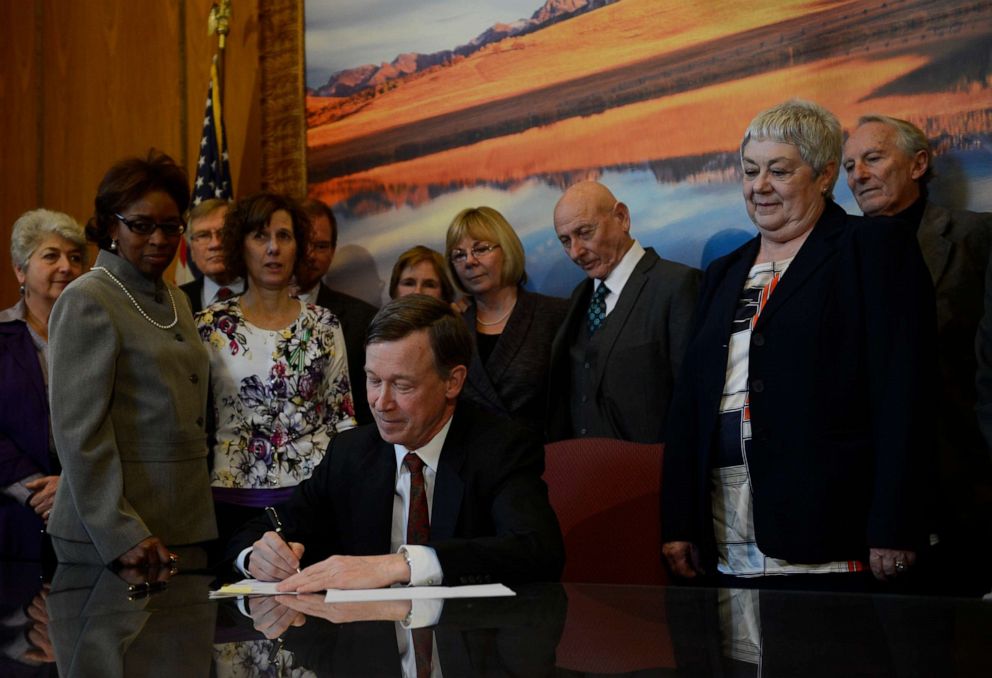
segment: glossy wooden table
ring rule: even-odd
[[[514,598],[447,601],[433,630],[436,655],[444,676],[793,676],[992,676],[992,604],[970,599],[666,587],[548,584],[518,587]],[[0,563],[0,676],[258,676],[401,676],[396,622],[345,620],[372,616],[395,617],[405,609],[379,605],[325,606],[318,597],[292,602],[292,609],[272,599],[253,599],[249,616],[233,601],[208,601],[211,575],[179,573],[160,590],[136,594],[119,574],[100,568],[63,567],[44,585],[37,567]]]

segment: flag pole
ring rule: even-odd
[[[230,31],[231,8],[231,0],[223,0],[219,3],[213,3],[208,17],[208,35],[218,35],[218,55],[216,59],[218,72],[218,78],[222,98],[225,90],[224,83],[224,57],[226,45],[226,38]]]

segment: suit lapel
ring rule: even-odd
[[[464,485],[460,474],[464,459],[464,441],[467,423],[464,416],[460,416],[461,405],[455,413],[439,459],[431,513],[431,541],[450,539],[454,536],[464,492]]]
[[[652,248],[648,248],[645,253],[637,263],[630,277],[624,286],[616,305],[607,317],[607,321],[598,332],[603,333],[597,338],[602,350],[596,361],[597,368],[592,381],[593,392],[598,392],[601,381],[605,373],[612,350],[631,314],[637,306],[640,295],[648,279],[646,273],[660,260]]]
[[[47,395],[44,384],[44,378],[38,360],[37,351],[29,331],[19,332],[14,331],[15,327],[11,322],[10,337],[7,342],[9,352],[12,358],[9,362],[21,372],[21,376],[6,375],[4,379],[10,379],[10,383],[26,384],[44,404],[47,413]],[[15,341],[18,345],[15,350],[9,350],[9,345]],[[6,328],[0,330],[7,334]]]
[[[378,443],[371,448],[363,466],[368,471],[362,480],[351,487],[356,500],[352,504],[355,511],[354,517],[356,540],[356,553],[375,554],[389,553],[392,527],[393,498],[395,494],[396,472],[395,447],[377,436]]]
[[[837,239],[841,236],[845,225],[844,219],[845,213],[832,202],[828,202],[825,211],[796,255],[762,311],[757,323],[756,327],[765,326],[775,314],[805,283],[813,273],[827,262],[836,248]]]
[[[917,235],[921,251],[932,278],[934,286],[938,284],[946,270],[953,244],[946,236],[950,221],[949,215],[947,211],[937,207],[928,202],[926,206],[919,226]]]
[[[482,362],[479,352],[474,350],[468,370],[468,380],[484,399],[495,407],[502,407],[501,400],[488,370]],[[475,332],[476,318],[476,308],[473,304],[465,313],[463,317],[470,332]],[[503,336],[499,339],[495,350],[490,358],[490,364],[505,336],[505,331]]]
[[[499,382],[501,378],[521,349],[534,318],[534,307],[533,298],[523,289],[519,287],[517,302],[497,343],[486,365],[486,372],[491,376],[492,382]]]

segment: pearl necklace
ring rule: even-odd
[[[515,306],[515,300],[514,302],[503,316],[496,320],[488,322],[482,321],[478,314],[478,309],[477,312],[477,324],[485,327],[494,326],[498,325],[505,321],[512,312]]]
[[[107,274],[121,289],[129,299],[144,319],[153,325],[163,330],[170,329],[176,325],[178,321],[178,314],[177,309],[171,289],[166,287],[174,315],[174,319],[168,324],[161,324],[152,319],[140,305],[134,297],[120,280],[111,273],[107,268],[100,266],[96,266],[91,270],[100,270]]]

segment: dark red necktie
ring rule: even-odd
[[[230,298],[233,293],[231,289],[227,287],[222,287],[217,290],[216,296],[219,301],[224,301]]]
[[[416,453],[408,452],[403,460],[410,472],[410,493],[406,543],[412,545],[424,545],[428,543],[430,534],[428,503],[423,470],[425,463]]]
[[[412,545],[423,545],[428,544],[430,533],[428,503],[423,469],[425,465],[422,459],[414,452],[408,452],[403,460],[410,472],[410,494],[406,544]],[[411,630],[418,678],[429,678],[432,671],[433,632],[431,628],[417,628]]]

